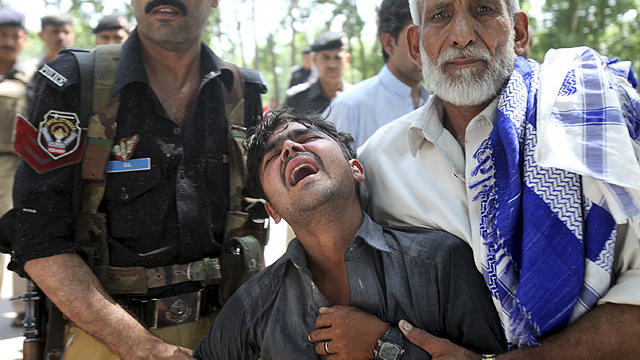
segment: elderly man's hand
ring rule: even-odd
[[[481,358],[481,356],[473,352],[459,346],[446,339],[440,338],[432,335],[420,329],[414,327],[405,320],[401,320],[398,325],[406,339],[431,354],[433,360],[476,360]]]
[[[317,329],[309,335],[310,342],[314,343],[316,353],[322,355],[329,354],[326,359],[337,360],[346,359],[357,360],[374,358],[373,352],[379,338],[383,336],[389,324],[355,307],[335,306],[326,308],[320,308],[316,324]]]

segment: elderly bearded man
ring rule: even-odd
[[[381,128],[361,149],[360,159],[366,170],[365,202],[370,215],[384,226],[411,226],[442,229],[464,239],[473,250],[476,268],[483,273],[499,313],[507,339],[514,351],[498,358],[572,359],[595,358],[640,358],[640,342],[628,340],[640,338],[640,266],[639,221],[640,189],[638,95],[627,80],[636,85],[628,64],[611,61],[586,48],[550,51],[542,66],[519,57],[528,39],[526,14],[520,12],[517,0],[410,0],[410,5],[415,26],[408,33],[411,54],[436,95],[423,107]],[[407,336],[437,358],[476,358],[480,356],[425,333],[407,331]]]

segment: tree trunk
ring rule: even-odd
[[[571,28],[571,32],[572,34],[576,34],[578,25],[579,17],[579,12],[582,6],[582,0],[576,0],[575,3],[575,10],[573,13]]]
[[[270,56],[271,62],[271,70],[273,77],[273,89],[274,89],[273,93],[274,95],[272,99],[275,105],[280,105],[279,95],[280,93],[279,80],[277,72],[277,60],[276,56],[275,49],[276,44],[273,38],[273,34],[270,34],[267,40],[267,45]]]
[[[363,80],[369,77],[369,75],[366,60],[365,49],[365,45],[362,39],[361,34],[358,34],[357,39],[358,39],[359,47],[359,55],[358,55],[360,59],[360,70],[362,77],[360,80]]]
[[[252,0],[252,15],[254,46],[255,51],[254,60],[254,68],[255,70],[259,71],[260,66],[259,55],[259,50],[257,37],[256,20],[256,0]]]
[[[238,9],[238,4],[237,2],[234,6],[236,25],[240,50],[242,67],[246,67],[246,63],[244,50],[242,32],[241,23],[239,18]]]
[[[290,62],[291,66],[297,65],[297,60],[298,52],[296,48],[296,39],[297,31],[295,27],[295,19],[293,13],[294,9],[298,6],[298,0],[291,0],[288,11],[288,16],[290,23],[291,34],[292,38],[290,46],[291,55],[290,56]]]

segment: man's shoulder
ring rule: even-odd
[[[375,88],[378,83],[376,74],[376,76],[366,79],[353,85],[349,87],[335,98],[334,103],[339,104],[357,105],[363,102],[372,101],[376,100],[368,96]]]
[[[383,229],[389,245],[404,256],[435,260],[440,259],[446,260],[452,257],[463,256],[465,255],[472,256],[472,252],[470,246],[461,239],[443,230],[433,229],[409,228],[393,228],[387,227]]]
[[[419,115],[422,108],[419,108],[415,110],[391,121],[378,129],[362,146],[359,150],[359,154],[372,152],[385,151],[381,149],[392,145],[395,149],[400,144],[404,145],[408,144],[408,131]]]
[[[315,82],[310,81],[308,82],[302,83],[294,86],[286,90],[286,95],[288,98],[292,98],[297,97],[309,90],[311,87]]]
[[[54,87],[64,90],[71,85],[79,82],[79,71],[78,64],[73,54],[69,52],[62,53],[56,58],[50,62],[43,65],[36,71],[35,76],[43,77],[48,80],[48,83]]]
[[[268,300],[278,295],[280,287],[285,283],[286,274],[290,265],[290,261],[283,256],[270,265],[253,276],[236,291],[234,297],[238,296],[248,303],[270,302]]]

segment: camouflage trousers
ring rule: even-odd
[[[120,357],[112,352],[109,348],[73,324],[66,325],[64,342],[65,348],[62,356],[62,360],[120,360]],[[195,322],[153,330],[151,332],[168,343],[185,347],[190,349],[194,349],[201,339],[207,335],[216,315],[211,314]]]
[[[17,155],[3,152],[0,156],[0,217],[13,207],[12,194],[15,172],[20,161],[20,159]],[[11,296],[23,295],[26,291],[26,280],[14,273],[12,277],[13,287]],[[9,260],[9,255],[0,255],[0,289],[2,285],[3,271],[7,271],[6,266]],[[14,312],[19,313],[24,312],[24,303],[21,301],[13,301],[12,306]]]
[[[13,207],[12,196],[12,192],[15,172],[19,163],[20,159],[17,155],[6,153],[4,154],[0,154],[0,216],[5,213]]]

